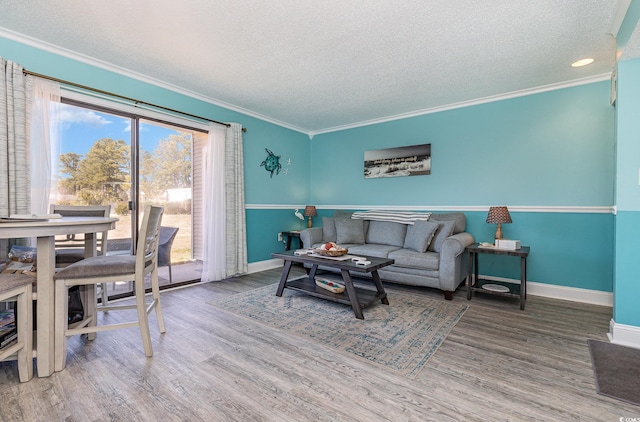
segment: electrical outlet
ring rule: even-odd
[[[277,236],[277,240],[279,241],[283,241],[283,237],[282,232],[279,232]]]

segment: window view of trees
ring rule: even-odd
[[[126,202],[128,201],[131,181],[130,177],[131,159],[128,145],[122,140],[105,138],[97,141],[93,144],[85,156],[71,152],[60,154],[60,172],[59,193],[77,198],[82,204],[91,205]]]
[[[94,142],[85,156],[72,152],[60,154],[60,173],[59,194],[76,198],[76,202],[88,205],[96,205],[112,203],[118,204],[115,209],[118,214],[126,214],[131,185],[130,172],[131,164],[130,149],[124,141],[104,138]],[[186,131],[178,134],[171,134],[165,139],[160,140],[153,151],[142,150],[140,161],[140,187],[144,200],[165,203],[178,213],[190,213],[190,195],[178,192],[191,189],[192,177],[191,167],[192,135]],[[172,201],[172,194],[186,200]],[[171,202],[179,202],[172,206]]]
[[[159,141],[154,151],[142,151],[140,162],[140,189],[146,200],[160,200],[170,208],[167,212],[182,213],[191,213],[192,161],[192,133],[179,132]]]

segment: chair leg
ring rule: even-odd
[[[85,313],[85,318],[91,317],[91,321],[86,325],[89,327],[93,327],[97,326],[97,301],[96,284],[92,284],[88,285],[85,285],[84,288],[86,292],[86,299],[84,303]],[[96,339],[96,332],[91,332],[87,334],[87,339],[91,341]]]
[[[106,283],[101,283],[101,306],[105,307],[108,306],[108,291],[107,286],[109,285]]]
[[[66,367],[67,344],[66,331],[68,327],[68,287],[61,281],[56,281],[55,288],[54,327],[54,365],[55,371],[61,371]]]
[[[159,328],[160,333],[164,333],[166,332],[162,310],[160,301],[159,284],[157,273],[157,267],[151,274],[151,284],[152,296],[155,303],[156,316]],[[171,268],[169,265],[169,269]]]
[[[18,332],[18,342],[24,343],[22,349],[17,352],[17,356],[18,370],[20,382],[26,382],[32,379],[33,375],[33,308],[32,287],[30,284],[25,287],[25,292],[20,295],[17,300],[18,324],[17,330]]]
[[[136,305],[138,316],[138,321],[144,350],[147,357],[152,357],[153,355],[148,316],[146,308],[147,308],[145,297],[144,280],[140,281],[136,279]]]
[[[172,268],[170,263],[168,266],[168,268],[170,284],[172,284]]]

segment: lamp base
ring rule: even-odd
[[[308,228],[312,228],[312,218],[310,215],[308,218]]]
[[[502,239],[503,235],[502,230],[501,223],[498,223],[494,239]]]

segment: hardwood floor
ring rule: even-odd
[[[465,290],[458,290],[453,301],[469,304],[469,309],[415,380],[388,373],[352,357],[334,354],[330,349],[221,311],[205,302],[276,282],[281,271],[271,270],[227,281],[197,285],[161,293],[167,333],[161,336],[152,315],[153,358],[145,358],[137,329],[102,332],[93,343],[80,336],[70,339],[67,369],[50,377],[19,384],[15,362],[0,363],[0,421],[249,421],[372,421],[579,420],[612,421],[640,416],[640,407],[596,394],[586,339],[606,340],[612,310],[608,308],[529,296],[525,311],[520,311],[516,300],[478,295],[468,303]],[[424,295],[444,301],[439,291],[386,284],[386,289]],[[115,312],[103,317],[115,321]]]

